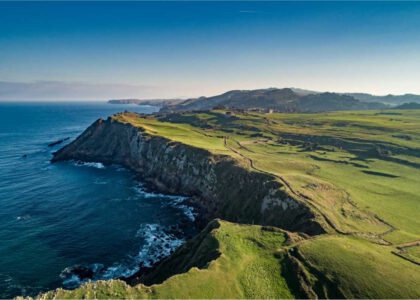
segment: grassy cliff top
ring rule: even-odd
[[[283,298],[344,298],[418,298],[420,294],[419,282],[420,276],[417,266],[389,253],[387,246],[373,244],[358,238],[341,236],[320,236],[316,238],[306,239],[298,235],[272,228],[255,225],[241,225],[223,221],[213,221],[201,234],[183,246],[170,258],[161,264],[159,274],[177,274],[164,281],[147,286],[140,284],[131,286],[120,280],[100,281],[86,284],[73,291],[58,290],[44,294],[43,299],[56,298],[60,299],[99,298],[128,298],[132,299],[147,298]]]
[[[287,232],[277,228],[238,224],[222,221],[213,221],[197,236],[189,241],[144,278],[142,284],[130,285],[118,280],[92,282],[72,291],[57,290],[43,294],[41,298],[303,298],[420,298],[420,266],[420,218],[420,110],[344,112],[313,114],[272,114],[242,113],[218,110],[208,112],[167,114],[148,116],[126,113],[113,116],[114,121],[132,124],[149,134],[238,159],[248,168],[274,175],[294,197],[298,197],[320,213],[331,225],[331,233],[312,237]]]
[[[130,113],[119,114],[112,117],[117,121],[129,123],[142,128],[149,134],[160,136],[219,154],[229,155],[243,161],[246,165],[258,171],[272,174],[285,183],[291,193],[301,196],[324,215],[339,233],[358,235],[378,242],[396,245],[420,240],[420,220],[418,216],[420,209],[420,110],[355,111],[312,114],[287,114],[275,113],[271,114],[245,113],[217,110],[208,112],[166,114],[153,116],[141,116]]]

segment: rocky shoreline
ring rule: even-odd
[[[41,298],[87,297],[100,298],[124,297],[143,298],[210,298],[216,296],[225,298],[381,298],[388,295],[407,296],[416,295],[416,268],[393,252],[391,243],[385,245],[372,238],[381,237],[391,231],[369,236],[357,231],[352,232],[342,231],[327,214],[336,194],[328,193],[324,207],[318,208],[313,201],[317,191],[307,195],[301,192],[302,184],[292,179],[285,156],[264,158],[274,152],[269,143],[258,153],[258,146],[238,149],[235,144],[237,136],[224,129],[228,117],[203,113],[200,118],[186,114],[179,118],[155,117],[124,113],[94,123],[73,142],[56,153],[52,161],[73,160],[122,165],[130,169],[148,184],[149,188],[160,192],[190,196],[190,202],[198,208],[198,220],[203,229],[168,257],[160,259],[148,269],[142,269],[132,277],[90,282],[73,291],[59,289],[46,293]],[[364,215],[356,211],[357,205],[347,200],[353,207],[351,216],[368,222],[368,226],[374,226]],[[219,117],[217,126],[205,127],[208,117]],[[199,127],[198,134],[189,132],[191,124]],[[283,127],[271,135],[282,137]],[[344,205],[340,213],[347,218],[347,211]],[[261,121],[259,130],[264,131],[266,122]],[[231,126],[238,126],[237,121],[229,119]],[[395,269],[401,274],[409,274],[396,276]],[[266,279],[275,274],[271,282]],[[383,273],[388,278],[382,282]],[[366,230],[361,222],[360,230]],[[238,127],[239,133],[244,127]],[[240,125],[246,124],[247,118]]]
[[[198,213],[197,224],[202,228],[212,219],[219,218],[235,222],[276,226],[287,230],[303,232],[312,235],[324,233],[324,228],[317,220],[314,212],[301,200],[293,198],[281,189],[282,185],[275,177],[250,170],[242,162],[225,155],[214,154],[207,151],[147,133],[143,128],[121,122],[110,116],[107,120],[99,119],[84,131],[78,138],[55,153],[51,161],[78,160],[89,162],[100,162],[106,164],[119,164],[133,171],[146,182],[149,188],[164,193],[191,196],[190,204],[196,208]]]
[[[299,231],[311,235],[321,234],[326,231],[317,221],[314,214],[309,207],[284,192],[280,183],[272,176],[250,170],[242,162],[225,155],[216,155],[207,151],[157,136],[150,135],[143,129],[114,119],[110,116],[107,120],[99,119],[90,126],[76,139],[53,154],[52,162],[75,160],[89,163],[118,164],[133,171],[140,181],[145,183],[144,191],[187,196],[186,204],[194,208],[196,215],[194,222],[198,229],[204,229],[212,219],[219,218],[234,222],[275,226],[293,231]],[[138,271],[127,277],[116,278],[133,285],[143,281],[151,273],[155,272],[168,258],[164,258],[148,266],[141,266]]]

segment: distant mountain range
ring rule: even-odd
[[[411,102],[420,103],[420,95],[411,94],[397,95],[392,95],[378,96],[365,93],[345,93],[345,95],[348,95],[353,97],[361,101],[368,102],[379,102],[387,104],[396,105],[407,103]]]
[[[401,105],[395,107],[395,109],[420,109],[420,103],[411,102],[409,103],[405,103]]]
[[[420,103],[420,95],[411,94],[395,95],[390,94],[382,96],[374,95],[367,93],[338,93],[340,94],[347,95],[352,97],[363,102],[378,102],[391,105],[397,105],[411,102],[416,103]],[[290,88],[295,92],[302,95],[315,94],[320,94],[321,92],[303,89],[295,88]]]
[[[347,110],[381,109],[388,107],[381,103],[369,103],[360,101],[351,96],[334,93],[308,93],[301,90],[299,91],[288,88],[279,89],[275,88],[251,90],[233,90],[217,96],[195,98],[186,100],[180,103],[163,106],[161,112],[208,110],[216,107],[232,108],[250,110],[271,110],[285,112],[319,112],[324,111]]]
[[[248,110],[261,110],[266,111],[271,110],[283,112],[315,112],[345,110],[358,110],[383,109],[409,102],[420,103],[420,95],[414,95],[410,94],[402,95],[397,95],[377,96],[365,93],[340,93],[320,92],[296,88],[267,88],[269,89],[245,90],[232,90],[217,96],[186,99],[130,99],[110,100],[109,103],[130,104],[148,105],[159,106],[161,112],[187,111],[208,110],[215,108],[232,108]]]

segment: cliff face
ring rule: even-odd
[[[106,164],[120,164],[132,170],[160,191],[191,196],[191,203],[198,208],[200,223],[204,225],[213,218],[220,218],[236,222],[278,226],[285,229],[305,232],[309,234],[317,234],[325,232],[321,225],[316,221],[313,213],[303,202],[293,199],[281,190],[281,184],[272,176],[251,171],[239,162],[229,156],[215,155],[205,150],[172,141],[162,137],[150,135],[139,128],[132,125],[119,122],[112,118],[105,120],[99,119],[81,134],[77,139],[54,154],[53,162],[72,159],[86,161],[102,162]]]

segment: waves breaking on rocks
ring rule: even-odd
[[[167,195],[159,193],[149,192],[146,191],[143,184],[139,184],[139,186],[134,187],[134,188],[138,194],[142,196],[144,198],[164,198],[169,200],[171,200],[166,202],[166,205],[182,210],[182,211],[187,218],[191,221],[195,221],[195,219],[197,214],[194,210],[194,208],[186,204],[188,197],[181,196],[177,195]]]
[[[104,164],[103,164],[99,162],[89,162],[75,161],[74,164],[75,166],[79,166],[92,167],[99,169],[103,169],[105,168]]]
[[[180,211],[182,216],[177,223],[169,226],[165,226],[158,223],[142,224],[133,238],[142,239],[142,246],[135,255],[129,255],[120,261],[109,266],[105,266],[100,263],[94,263],[86,265],[80,264],[65,268],[60,275],[63,281],[64,288],[73,289],[88,281],[105,280],[121,278],[127,278],[141,271],[152,267],[161,260],[169,256],[190,237],[192,228],[191,223],[195,220],[196,214],[193,208],[187,204],[188,197],[173,195],[167,195],[159,193],[147,192],[142,184],[132,187],[140,198],[153,200],[153,198],[163,200],[163,206],[169,206]],[[99,163],[83,163],[85,165],[97,168]]]

